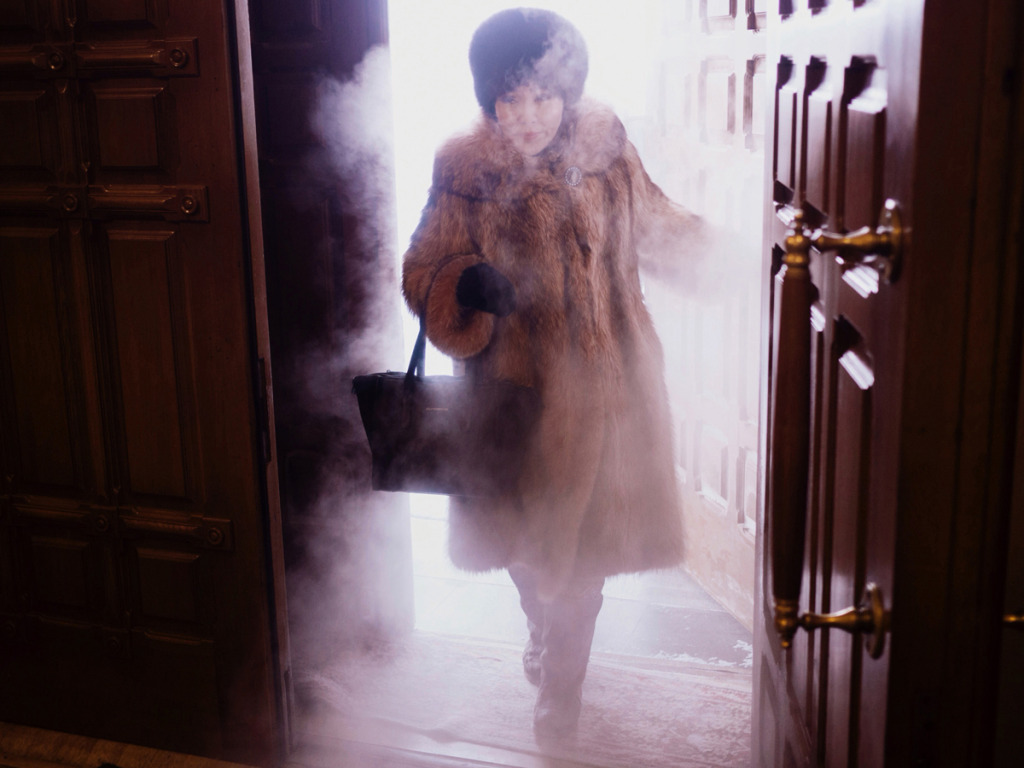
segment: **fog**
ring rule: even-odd
[[[317,107],[308,117],[310,130],[318,137],[320,148],[305,159],[305,172],[313,184],[296,186],[294,204],[301,210],[322,204],[317,196],[323,187],[337,189],[337,204],[349,228],[338,236],[354,237],[358,242],[325,243],[325,258],[338,258],[341,253],[359,254],[334,265],[323,275],[334,283],[315,287],[318,292],[343,291],[332,303],[342,311],[335,317],[332,338],[290,353],[296,367],[291,417],[300,429],[311,423],[320,445],[316,455],[284,458],[292,463],[285,476],[298,482],[289,491],[290,512],[285,520],[290,558],[287,574],[292,660],[300,677],[352,648],[366,648],[411,629],[412,607],[407,498],[372,492],[369,486],[369,456],[356,402],[350,390],[353,376],[373,371],[404,368],[395,231],[393,129],[390,56],[385,47],[371,49],[346,82],[324,77],[316,85]]]
[[[357,374],[388,369],[404,370],[419,323],[401,301],[399,281],[401,259],[427,197],[435,151],[446,138],[470,125],[479,115],[466,55],[472,32],[488,15],[517,3],[482,0],[389,0],[391,48],[373,48],[346,82],[325,78],[318,86],[318,104],[309,121],[323,148],[307,160],[308,173],[318,179],[335,180],[348,192],[341,205],[361,223],[358,235],[370,260],[347,265],[346,284],[362,286],[358,304],[366,311],[346,329],[344,344],[304,351],[309,416],[329,419],[337,428],[328,471],[315,483],[318,493],[308,501],[310,529],[294,532],[303,550],[302,566],[287,573],[297,683],[316,699],[329,699],[340,712],[359,713],[364,709],[416,729],[429,721],[431,739],[459,740],[472,699],[446,718],[435,711],[440,702],[429,689],[403,692],[392,674],[384,684],[383,670],[411,663],[402,645],[415,621],[412,570],[415,547],[425,545],[412,540],[407,495],[374,493],[368,489],[368,453],[354,398],[338,386]],[[588,45],[590,65],[586,94],[611,105],[622,119],[652,178],[674,199],[719,224],[758,209],[761,189],[751,185],[751,166],[723,162],[717,184],[697,175],[682,180],[672,169],[686,163],[693,142],[666,150],[650,126],[672,124],[675,105],[664,103],[663,16],[677,6],[652,0],[609,4],[605,9],[591,0],[532,3],[564,15],[579,28]],[[722,388],[731,388],[722,350],[710,341],[699,359],[672,338],[680,329],[678,297],[663,286],[647,283],[647,293],[666,351],[671,376],[692,370],[694,361],[721,378]],[[703,314],[699,334],[714,340],[731,321],[727,310],[718,305]],[[451,660],[422,649],[440,687],[452,686]],[[451,361],[432,348],[427,357],[427,373],[450,372]],[[482,689],[474,678],[472,696],[506,697],[509,691]],[[512,620],[525,626],[525,619],[512,604]],[[408,700],[409,712],[395,711],[395,701]],[[527,731],[532,703],[522,705]],[[379,739],[392,738],[394,732],[383,725]],[[745,233],[756,244],[760,229]],[[499,572],[494,583],[511,583]],[[413,511],[422,501],[412,496]],[[436,510],[437,497],[426,502]]]

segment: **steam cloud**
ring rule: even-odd
[[[400,344],[402,311],[398,286],[390,51],[380,46],[369,51],[348,81],[325,78],[317,83],[317,104],[309,124],[322,148],[308,158],[306,169],[313,187],[336,186],[343,212],[358,224],[359,252],[369,255],[365,260],[347,259],[345,285],[358,286],[358,316],[345,318],[346,326],[334,345],[305,350],[301,375],[310,417],[331,422],[335,441],[328,447],[332,459],[318,485],[318,494],[308,502],[299,536],[304,550],[304,569],[288,572],[293,647],[315,685],[324,681],[315,667],[328,665],[355,646],[373,647],[375,653],[356,657],[357,664],[389,655],[374,640],[393,632],[412,611],[409,592],[412,556],[408,549],[408,521],[405,495],[369,493],[368,454],[354,399],[347,388],[354,374],[405,366]],[[681,346],[668,334],[678,334],[678,298],[655,285],[648,296],[654,315],[664,310],[663,338],[679,349],[669,353],[670,361],[690,379],[695,376]],[[692,185],[672,191],[670,178],[665,190],[698,211],[704,207],[705,188]],[[719,185],[726,189],[746,188],[742,171],[718,167],[719,176],[734,172],[737,183]],[[645,137],[654,150],[662,137],[629,131],[642,150]],[[313,205],[319,201],[310,196],[295,203]],[[631,96],[638,99],[636,83],[630,82]],[[704,326],[711,325],[712,316],[704,315]],[[592,65],[600,63],[592,48]],[[474,13],[483,13],[474,1]],[[349,689],[332,694],[343,697]]]
[[[308,123],[320,146],[305,161],[308,183],[296,191],[295,205],[301,209],[322,203],[323,189],[337,190],[336,206],[351,241],[327,243],[331,286],[315,286],[316,291],[336,291],[329,303],[337,310],[331,339],[316,341],[298,354],[294,375],[297,395],[296,418],[314,426],[323,446],[311,455],[289,457],[288,478],[298,471],[309,496],[302,500],[290,495],[289,547],[294,563],[287,573],[292,655],[300,676],[349,647],[371,645],[408,627],[412,612],[407,499],[400,495],[372,493],[369,483],[369,454],[351,385],[352,376],[401,366],[400,294],[396,267],[393,139],[389,53],[386,47],[371,48],[348,81],[324,77],[316,85],[316,101]]]

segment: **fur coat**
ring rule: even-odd
[[[426,313],[426,333],[438,349],[465,363],[466,374],[502,378],[539,389],[543,408],[515,497],[451,499],[449,553],[456,566],[477,572],[521,563],[536,572],[541,596],[551,600],[575,577],[605,576],[677,565],[682,551],[681,515],[661,346],[644,301],[638,268],[645,267],[685,284],[692,276],[697,256],[706,245],[703,221],[670,201],[649,178],[618,117],[603,106],[585,100],[566,110],[558,136],[538,158],[522,157],[502,135],[495,120],[482,117],[471,132],[448,141],[437,154],[428,202],[403,262],[403,294],[414,314]],[[516,311],[504,318],[459,306],[454,293],[463,269],[483,260],[507,277],[516,291]]]

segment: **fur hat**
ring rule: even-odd
[[[577,29],[564,18],[550,11],[530,8],[516,8],[498,12],[483,22],[474,33],[468,52],[476,96],[485,113],[494,118],[496,98],[528,81],[554,89],[569,107],[581,98],[588,69],[588,60],[585,42]]]

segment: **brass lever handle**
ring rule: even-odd
[[[772,420],[768,501],[768,523],[772,554],[772,573],[775,623],[782,647],[789,648],[797,629],[837,628],[868,635],[868,652],[875,658],[882,653],[889,621],[878,586],[868,585],[865,605],[831,614],[799,614],[806,524],[810,442],[810,311],[812,290],[809,267],[811,247],[821,252],[838,250],[837,261],[845,268],[858,264],[871,265],[887,281],[897,280],[902,258],[904,233],[898,204],[891,200],[885,202],[878,228],[867,228],[845,235],[807,231],[802,211],[795,212],[792,229],[785,240],[784,267],[778,299],[779,317]]]
[[[898,203],[891,199],[886,201],[880,214],[878,226],[873,228],[867,226],[846,234],[827,233],[821,230],[809,232],[805,226],[803,212],[798,210],[794,216],[792,237],[797,238],[794,242],[795,247],[808,249],[812,246],[821,252],[837,251],[836,261],[845,269],[860,265],[872,266],[886,282],[894,282],[898,277],[902,261],[905,232],[902,221],[902,215]],[[787,252],[789,249],[789,238],[787,238]]]
[[[1006,614],[1003,619],[1004,627],[1009,629],[1024,630],[1024,615],[1020,614]]]
[[[889,629],[889,612],[885,609],[882,591],[878,585],[869,582],[865,590],[864,601],[858,606],[827,614],[807,613],[799,614],[796,601],[776,601],[775,614],[776,628],[780,636],[782,648],[789,648],[798,627],[811,632],[816,629],[839,629],[852,634],[865,634],[868,654],[873,658],[879,658],[884,650],[885,636]]]

